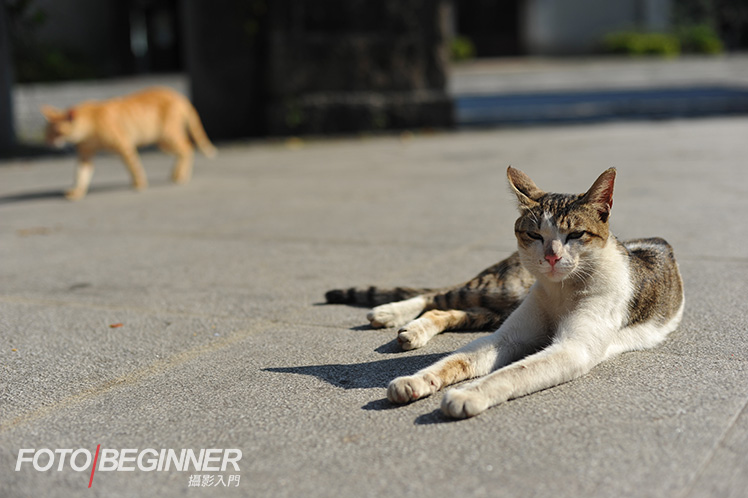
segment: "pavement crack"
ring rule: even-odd
[[[693,476],[686,485],[683,492],[679,498],[687,498],[693,495],[696,489],[696,486],[706,472],[707,469],[714,458],[718,450],[722,447],[728,436],[734,428],[738,420],[743,416],[748,416],[748,400],[747,398],[741,409],[737,411],[735,415],[730,420],[725,429],[709,450],[706,456],[698,467],[697,471],[693,473]]]
[[[240,333],[204,344],[157,361],[149,365],[109,380],[79,393],[73,394],[55,402],[0,421],[0,433],[4,433],[22,426],[28,425],[53,413],[70,408],[123,387],[134,386],[148,379],[184,364],[206,354],[212,353],[228,347],[247,338],[253,332],[245,331],[244,333]]]

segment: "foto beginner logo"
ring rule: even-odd
[[[202,473],[233,472],[240,472],[239,463],[243,452],[239,449],[202,449],[198,450],[188,449],[121,449],[101,448],[100,443],[93,452],[84,448],[51,449],[47,448],[35,449],[19,449],[15,471],[30,466],[39,472],[71,470],[77,472],[91,472],[87,488],[92,488],[95,472],[145,472],[190,471]],[[189,486],[198,486],[239,485],[240,475],[229,475],[227,483],[222,474],[217,482],[212,474],[190,474]]]

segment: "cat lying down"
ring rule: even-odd
[[[520,215],[514,226],[519,250],[464,284],[439,290],[402,288],[384,289],[373,287],[328,291],[327,302],[375,306],[367,316],[373,327],[399,327],[397,340],[404,350],[422,347],[434,336],[446,330],[499,328],[490,336],[481,337],[414,375],[396,378],[388,385],[387,396],[392,403],[405,403],[426,397],[454,383],[475,379],[450,390],[443,396],[441,408],[446,415],[456,418],[472,417],[499,403],[572,380],[590,371],[595,365],[622,352],[650,348],[660,343],[680,322],[684,305],[682,280],[670,244],[659,238],[618,241],[608,230],[616,170],[611,168],[602,173],[587,192],[579,195],[546,193],[521,171],[510,167],[506,174],[518,200]]]
[[[67,110],[62,110],[49,106],[42,106],[41,111],[47,121],[46,140],[51,145],[61,147],[70,142],[77,147],[78,163],[74,187],[66,192],[66,197],[74,201],[83,198],[87,193],[93,172],[92,157],[98,150],[107,149],[121,156],[131,175],[133,187],[138,190],[146,189],[148,182],[137,151],[137,147],[155,144],[178,157],[171,176],[175,183],[187,183],[192,176],[193,148],[189,135],[206,156],[213,157],[217,151],[207,137],[196,110],[185,97],[170,89],[154,87],[126,96],[103,101],[89,101],[81,103]]]

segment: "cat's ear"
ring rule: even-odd
[[[613,202],[613,194],[616,172],[615,168],[610,168],[602,173],[583,197],[582,201],[593,206],[598,212],[602,221],[607,222]]]
[[[509,166],[507,170],[507,176],[510,184],[520,203],[520,207],[530,208],[537,205],[537,200],[546,193],[538,188],[535,184],[526,174],[519,170]]]
[[[40,110],[43,115],[48,122],[59,120],[65,117],[66,115],[65,111],[59,109],[55,107],[47,105],[41,105]]]

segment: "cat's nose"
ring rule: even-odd
[[[553,267],[554,267],[557,262],[561,259],[561,257],[556,255],[557,254],[548,254],[544,256],[547,261],[548,261],[552,268]]]

